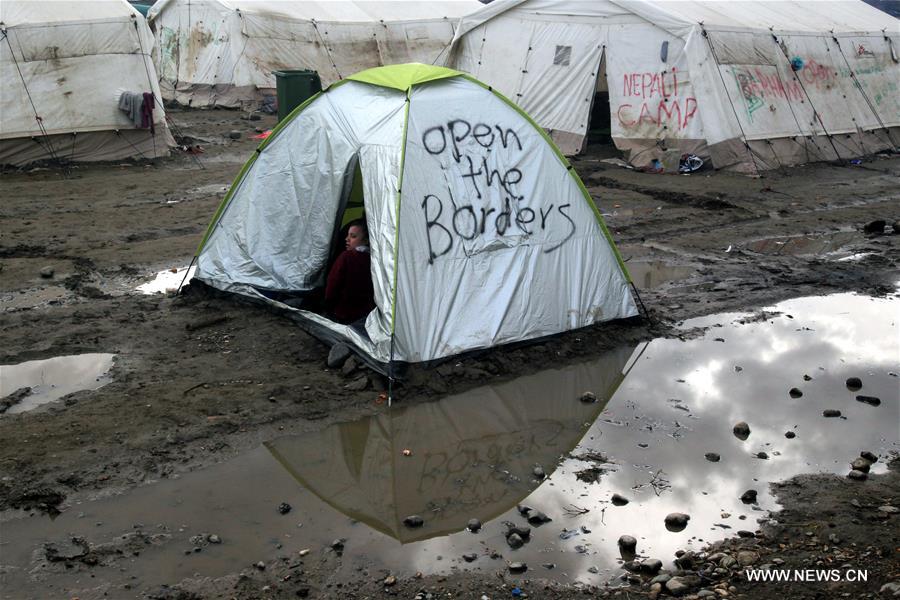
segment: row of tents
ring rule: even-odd
[[[145,18],[123,0],[52,2],[6,0],[0,4],[0,163],[23,164],[39,159],[108,160],[129,156],[152,157],[164,155],[174,143],[166,125],[163,101],[201,108],[216,106],[249,109],[271,105],[275,86],[273,72],[284,68],[316,70],[326,87],[368,67],[413,62],[444,66],[469,73],[492,86],[531,115],[567,156],[583,152],[592,129],[608,126],[609,136],[633,166],[676,164],[685,152],[710,160],[715,167],[754,173],[790,164],[866,156],[900,147],[900,21],[858,0],[751,2],[632,0],[497,0],[485,6],[473,0],[401,1],[158,0]],[[125,92],[150,94],[157,100],[140,125],[118,106]]]

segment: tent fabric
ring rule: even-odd
[[[490,88],[463,75],[447,77],[444,69],[432,68],[432,76],[404,91],[348,79],[328,89],[293,112],[255,153],[224,200],[198,252],[196,277],[213,287],[262,298],[262,292],[307,292],[323,286],[333,239],[349,195],[356,163],[360,168],[370,240],[376,308],[366,319],[364,334],[307,311],[296,311],[302,318],[345,339],[376,362],[427,362],[471,350],[540,337],[638,313],[628,287],[629,278],[597,210],[573,169],[544,134],[513,105]],[[358,77],[365,81],[397,80],[407,67],[383,67]]]
[[[167,155],[174,141],[165,124],[165,112],[160,102],[152,112],[157,136],[146,130],[136,130],[126,114],[118,110],[119,97],[124,92],[152,92],[159,98],[160,92],[151,57],[153,38],[145,20],[123,0],[105,0],[70,3],[51,3],[26,0],[8,0],[0,3],[0,88],[0,156],[5,163],[19,165],[41,159],[90,160],[111,160],[134,156],[148,158]]]
[[[498,385],[480,387],[439,401],[395,408],[362,421],[338,424],[321,431],[280,438],[265,444],[271,453],[302,484],[334,508],[405,544],[463,530],[473,516],[485,523],[521,503],[540,483],[531,476],[535,464],[543,465],[549,477],[552,466],[579,444],[590,424],[597,418],[622,383],[632,348],[622,347],[590,362],[545,371]],[[426,515],[423,527],[412,529],[402,523],[408,515]],[[462,464],[474,466],[468,480],[460,483],[458,469]],[[581,403],[575,399],[588,390],[598,397],[597,403]],[[402,448],[416,448],[410,457],[400,453]],[[440,511],[428,510],[438,504]]]
[[[900,145],[900,21],[858,0],[823,1],[735,2],[635,0],[498,0],[461,20],[445,64],[491,81],[547,129],[568,155],[583,150],[596,91],[608,92],[612,139],[636,167],[656,162],[676,166],[682,152],[698,153],[720,167],[752,172],[810,160],[859,157]]]
[[[439,59],[451,41],[458,17],[477,9],[481,5],[475,0],[435,1],[383,0],[328,2],[300,1],[165,0],[154,5],[149,15],[157,41],[155,59],[166,99],[193,106],[258,107],[274,104],[275,71],[289,69],[316,70],[325,86],[365,69],[383,65],[413,62],[432,63]]]

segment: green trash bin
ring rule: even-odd
[[[278,108],[278,117],[279,121],[283,120],[292,110],[314,95],[322,90],[320,79],[316,71],[308,70],[284,70],[280,71],[273,71],[276,81],[276,92]]]

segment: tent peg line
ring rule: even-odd
[[[644,318],[648,320],[652,326],[654,324],[653,320],[648,310],[644,304],[641,298],[637,288],[633,282],[629,282],[635,297],[637,300],[643,314]]]

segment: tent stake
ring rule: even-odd
[[[629,282],[634,294],[638,301],[638,303],[645,319],[647,319],[652,326],[654,324],[649,312],[644,304],[636,287],[633,282]]]

